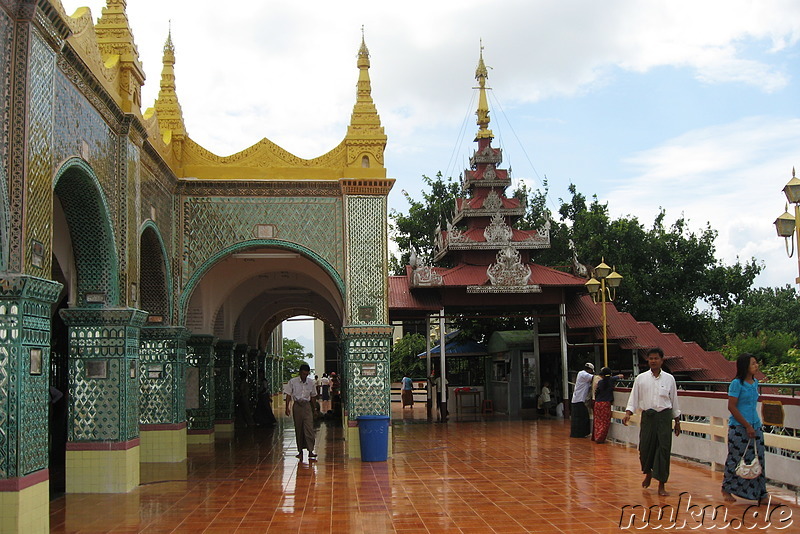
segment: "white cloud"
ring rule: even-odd
[[[633,175],[620,181],[607,195],[611,209],[619,211],[613,215],[634,214],[645,224],[651,224],[659,206],[667,210],[667,221],[673,221],[683,213],[691,220],[691,227],[699,229],[708,221],[719,233],[717,248],[718,256],[727,262],[754,257],[767,263],[767,268],[758,282],[765,285],[780,285],[793,282],[794,276],[787,278],[783,240],[776,237],[772,222],[783,210],[785,199],[781,190],[791,177],[791,170],[797,159],[797,148],[800,144],[800,119],[787,119],[779,117],[751,117],[727,124],[695,130],[665,142],[660,146],[633,155],[626,161]]]
[[[240,150],[265,137],[304,157],[316,156],[335,145],[343,136],[354,99],[356,77],[355,56],[360,40],[360,26],[364,24],[372,57],[373,92],[385,122],[401,145],[418,130],[459,122],[471,83],[481,36],[485,42],[487,63],[495,67],[491,79],[512,100],[532,101],[549,96],[578,94],[606,81],[615,67],[640,72],[667,65],[690,69],[704,83],[745,83],[776,92],[790,81],[783,64],[764,59],[797,43],[800,33],[800,3],[792,0],[757,2],[742,0],[692,1],[583,0],[578,2],[507,0],[487,4],[476,0],[428,2],[412,0],[399,4],[348,0],[340,2],[312,1],[298,4],[252,3],[241,9],[229,9],[211,0],[137,1],[128,3],[128,13],[148,77],[143,101],[150,104],[157,94],[162,48],[170,18],[177,52],[177,86],[191,136],[220,154]],[[63,0],[68,12],[85,2],[98,17],[104,0]],[[754,43],[762,57],[752,57]]]

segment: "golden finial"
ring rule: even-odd
[[[475,74],[475,78],[478,82],[479,97],[478,104],[478,108],[476,112],[477,118],[476,124],[480,127],[475,140],[489,138],[493,138],[493,133],[487,128],[490,122],[488,102],[486,95],[486,81],[488,78],[488,70],[484,62],[482,54],[484,48],[481,38],[480,43],[479,61]]]

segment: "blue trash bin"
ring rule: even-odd
[[[386,461],[388,454],[388,440],[389,416],[381,415],[364,415],[358,417],[358,422],[361,453],[361,460],[364,462],[371,462]]]

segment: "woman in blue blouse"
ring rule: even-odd
[[[757,412],[758,390],[758,381],[754,376],[759,367],[756,358],[750,354],[744,353],[739,356],[736,362],[737,368],[736,378],[730,383],[728,393],[728,408],[730,412],[728,438],[728,453],[722,487],[723,498],[728,502],[735,502],[734,495],[746,499],[760,501],[767,496],[764,466],[764,445],[761,421]],[[754,442],[747,450],[745,460],[750,463],[756,453],[762,468],[762,473],[754,479],[744,479],[737,476],[735,470],[751,438]]]

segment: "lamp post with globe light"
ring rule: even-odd
[[[800,246],[800,225],[797,224],[800,219],[800,180],[796,177],[794,167],[792,170],[792,177],[783,189],[783,191],[789,203],[794,204],[794,216],[788,212],[788,203],[785,212],[776,219],[774,223],[777,232],[780,237],[784,237],[787,254],[792,257],[796,246]],[[798,274],[800,275],[800,252],[798,253]],[[800,276],[797,277],[795,282],[800,284]]]
[[[595,267],[595,275],[586,282],[585,285],[592,299],[596,303],[601,302],[602,308],[603,343],[604,361],[604,366],[608,367],[607,319],[606,308],[606,302],[615,300],[616,290],[619,286],[623,278],[616,270],[605,264],[603,258],[598,266]]]

